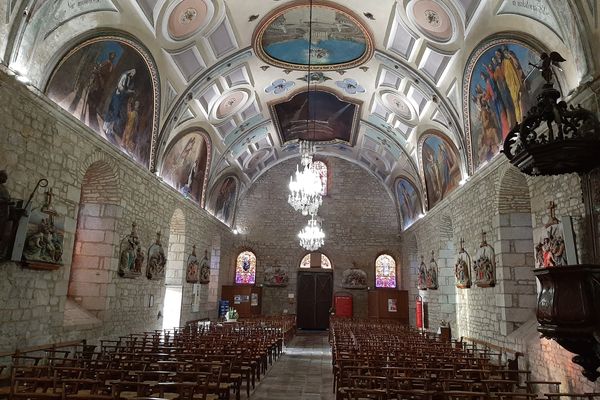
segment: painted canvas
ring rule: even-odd
[[[475,168],[494,157],[499,151],[504,139],[515,124],[522,121],[523,117],[534,103],[536,98],[544,83],[539,71],[529,63],[539,63],[539,53],[524,44],[510,40],[496,40],[482,46],[473,53],[467,67],[468,80],[465,81],[464,93],[468,93],[467,105],[468,114],[467,129],[470,133],[473,162]]]
[[[283,142],[301,139],[306,140],[331,142],[336,140],[350,143],[357,123],[359,105],[339,99],[336,95],[325,91],[306,91],[297,94],[287,101],[280,103],[271,106],[273,118]]]
[[[216,190],[216,197],[214,209],[215,216],[226,224],[231,225],[233,219],[235,208],[237,189],[237,185],[236,180],[232,177],[226,177],[218,186]]]
[[[335,68],[347,68],[355,66],[367,60],[372,54],[372,45],[369,35],[358,19],[343,10],[322,4],[301,4],[281,9],[262,22],[254,41],[257,54],[266,61],[280,67],[289,68],[304,68],[310,64],[311,70]]]
[[[168,183],[187,197],[202,205],[205,182],[205,177],[207,174],[209,151],[209,145],[204,135],[198,132],[192,132],[181,136],[170,148],[167,152],[161,170],[161,177]]]
[[[422,204],[417,190],[411,181],[401,176],[396,182],[396,195],[399,203],[401,216],[402,216],[402,228],[406,229],[414,223],[422,212]]]
[[[426,137],[422,144],[422,156],[421,161],[425,179],[428,205],[429,209],[433,208],[436,204],[444,198],[458,186],[461,179],[460,164],[460,160],[456,151],[452,145],[441,137],[437,135],[431,134]]]
[[[151,149],[157,126],[157,111],[158,87],[155,69],[139,46],[128,40],[112,36],[92,39],[76,47],[61,60],[50,78],[45,91],[49,97],[104,138],[120,148],[124,152],[144,166],[150,167]]]

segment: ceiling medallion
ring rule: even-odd
[[[258,26],[253,36],[254,51],[266,63],[285,69],[318,71],[323,70],[344,70],[362,65],[372,57],[374,48],[372,36],[360,18],[336,4],[317,0],[313,0],[310,4],[298,4],[282,6],[264,18]],[[307,32],[307,26],[310,20],[311,29]]]
[[[424,13],[426,17],[429,24],[434,27],[439,27],[441,23],[440,20],[438,13],[433,10],[427,9]]]
[[[456,22],[450,10],[439,0],[412,0],[407,7],[407,13],[412,22],[414,23],[419,31],[430,40],[443,43],[451,41],[454,35],[456,28]]]
[[[180,22],[183,24],[188,24],[192,22],[197,17],[198,13],[196,9],[191,7],[189,8],[188,8],[181,14],[180,18]]]

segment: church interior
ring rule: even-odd
[[[600,399],[600,125],[598,121],[600,80],[600,0],[2,0],[0,12],[0,398],[62,400],[165,399],[434,399]]]

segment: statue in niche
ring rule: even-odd
[[[122,277],[129,278],[134,278],[141,275],[142,267],[144,259],[144,255],[141,248],[139,239],[136,230],[136,224],[132,222],[132,228],[131,233],[125,236],[122,240],[120,245],[118,274]]]
[[[426,271],[426,285],[427,289],[434,290],[438,290],[438,267],[434,256],[434,252],[432,249],[431,255],[431,259]]]
[[[464,248],[464,239],[460,238],[460,249],[454,266],[454,270],[456,281],[456,287],[462,289],[471,287],[471,273],[470,275],[471,260],[470,256]]]
[[[150,246],[148,250],[148,258],[146,271],[146,275],[148,279],[153,280],[158,280],[164,278],[165,276],[166,257],[161,242],[161,235],[160,231],[156,233],[156,238],[155,243]]]
[[[477,251],[473,267],[474,271],[474,283],[479,287],[493,287],[495,284],[495,253],[493,248],[486,242],[486,232],[482,230],[482,240],[478,250]]]
[[[367,275],[365,271],[357,267],[356,263],[353,261],[353,267],[343,272],[342,281],[342,287],[349,289],[367,289]]]
[[[417,288],[420,290],[427,290],[426,278],[427,272],[427,267],[425,263],[424,262],[424,256],[421,256],[421,262],[418,268],[417,279]]]
[[[205,254],[199,265],[199,283],[202,284],[208,284],[210,281],[210,265],[208,257],[208,250],[205,250]]]
[[[265,286],[280,287],[284,287],[288,285],[289,279],[286,268],[278,265],[277,261],[275,261],[275,265],[269,267],[265,270],[265,274],[264,281]]]
[[[31,212],[29,220],[25,245],[23,249],[22,258],[26,264],[36,263],[62,265],[64,233],[62,221],[59,224],[56,218],[58,214],[52,205],[53,195],[51,187],[45,193],[45,201],[42,207]]]
[[[556,205],[552,200],[548,205],[549,215],[548,219],[543,228],[534,230],[535,254],[535,268],[545,268],[557,266],[568,265],[566,254],[566,250],[564,238],[563,225],[556,217],[555,213]]]
[[[200,267],[199,262],[196,255],[196,247],[197,246],[193,245],[192,252],[188,258],[186,268],[186,282],[195,284],[198,283],[199,277],[199,271]]]

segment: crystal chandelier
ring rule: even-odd
[[[302,229],[298,235],[300,239],[300,246],[309,251],[314,251],[320,248],[324,243],[324,239],[325,235],[321,227],[321,223],[316,219],[314,214],[313,214],[307,225]]]
[[[307,141],[300,142],[301,162],[301,167],[297,167],[295,174],[290,177],[290,181],[289,188],[291,192],[288,197],[288,203],[296,210],[302,213],[302,215],[315,215],[322,202],[322,184],[318,172],[314,169],[312,161],[313,147],[312,143]]]

